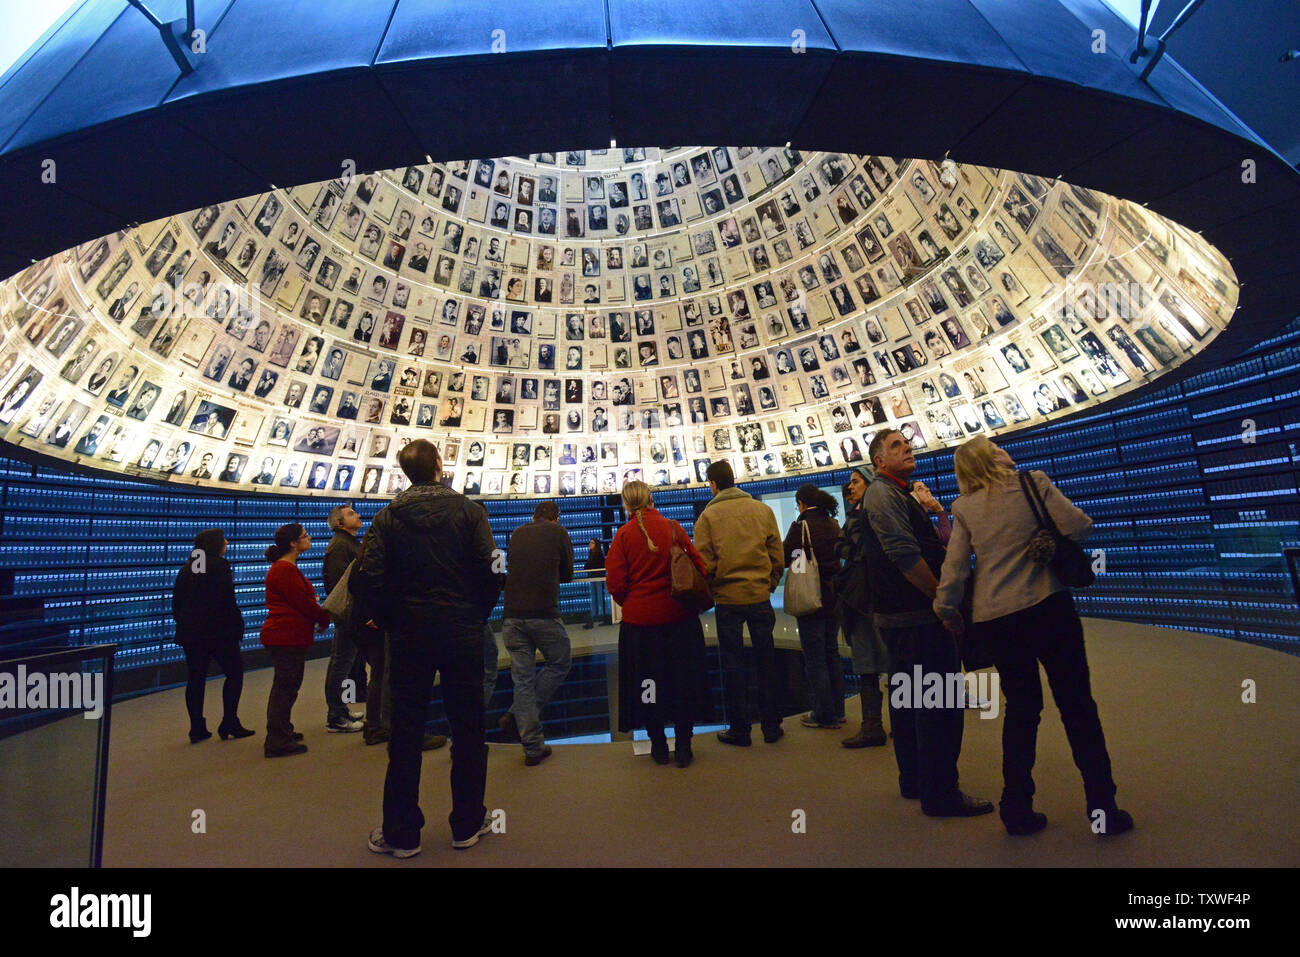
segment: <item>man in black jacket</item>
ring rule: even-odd
[[[392,714],[389,760],[383,799],[383,825],[370,833],[369,849],[404,859],[419,853],[424,817],[418,805],[422,736],[435,675],[440,672],[444,704],[451,729],[452,847],[469,848],[491,828],[483,802],[486,780],[487,747],[485,743],[483,689],[483,628],[500,592],[499,561],[484,508],[440,484],[441,462],[437,447],[422,438],[406,445],[398,455],[399,465],[412,484],[375,517],[365,539],[365,556],[351,577],[353,594],[366,597],[379,625],[389,633]]]
[[[954,674],[960,680],[960,661],[955,641],[931,610],[945,551],[927,513],[908,492],[908,482],[917,465],[909,441],[896,429],[882,429],[872,440],[868,451],[877,474],[863,495],[861,507],[865,515],[862,539],[867,563],[875,625],[888,650],[891,666],[890,710],[901,794],[906,798],[920,800],[924,814],[937,817],[975,816],[993,811],[992,803],[965,795],[958,789],[958,763],[964,721],[960,703],[949,701],[926,702],[912,684],[939,681],[941,690],[952,686]]]

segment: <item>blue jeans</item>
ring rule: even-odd
[[[715,612],[719,646],[723,663],[725,708],[729,729],[736,734],[748,738],[751,732],[747,675],[744,662],[743,627],[748,624],[757,672],[761,726],[765,732],[781,728],[781,716],[777,708],[775,692],[776,671],[773,633],[775,616],[770,600],[746,605],[716,605]]]
[[[489,707],[498,675],[498,655],[495,637],[490,624],[484,624],[484,703],[485,709]]]
[[[350,708],[342,701],[342,685],[344,680],[349,677],[358,653],[358,647],[356,643],[356,626],[349,620],[340,624],[336,623],[331,655],[325,682],[325,696],[327,707],[327,721],[345,718],[350,714]]]
[[[892,682],[888,694],[900,789],[905,797],[919,797],[924,811],[936,811],[956,801],[959,795],[957,766],[963,735],[964,714],[961,708],[933,707],[914,708],[911,693],[906,696],[905,707],[896,707]],[[880,634],[888,649],[893,673],[907,674],[910,689],[914,667],[919,665],[924,675],[934,673],[945,676],[961,671],[956,641],[936,620],[933,624],[903,628],[879,628]]]
[[[526,755],[532,756],[541,753],[545,743],[539,714],[562,684],[571,666],[571,649],[567,631],[561,619],[528,619],[508,618],[503,621],[503,640],[511,660],[511,669],[514,686],[514,700],[511,708]],[[540,649],[545,663],[539,673],[536,667],[535,655]]]
[[[812,707],[811,712],[814,720],[823,724],[835,724],[844,714],[844,685],[843,668],[838,651],[838,623],[837,619],[805,616],[797,619],[800,643],[803,653],[805,678]]]

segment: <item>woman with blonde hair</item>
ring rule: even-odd
[[[1093,520],[1069,501],[1042,471],[1017,472],[1010,456],[985,436],[976,436],[955,450],[954,464],[960,495],[952,505],[953,527],[933,608],[950,632],[958,635],[963,628],[959,607],[974,555],[972,621],[989,645],[1006,700],[1002,740],[1004,785],[1000,806],[1001,819],[1010,835],[1031,835],[1046,826],[1046,816],[1033,811],[1033,770],[1038,726],[1043,703],[1037,665],[1041,661],[1060,712],[1075,762],[1082,774],[1088,815],[1097,833],[1111,836],[1133,828],[1132,816],[1116,806],[1114,781],[1096,704],[1092,696],[1082,628],[1070,591],[1048,564],[1033,562],[1025,548],[1040,527],[1028,497],[1034,492],[1060,533],[1077,542],[1086,538]]]
[[[670,763],[665,728],[667,718],[671,718],[676,734],[676,764],[687,768],[693,759],[691,744],[694,722],[706,712],[708,695],[703,633],[697,611],[672,598],[670,556],[674,543],[685,550],[701,574],[705,574],[704,562],[680,523],[664,518],[653,506],[651,488],[643,481],[630,481],[623,486],[622,498],[629,520],[616,532],[605,560],[607,586],[612,598],[622,606],[623,617],[619,640],[619,730],[626,733],[644,724],[652,744],[652,756],[658,764]]]

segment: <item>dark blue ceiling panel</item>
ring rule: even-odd
[[[512,4],[506,17],[501,7],[492,4],[460,5],[404,0],[397,8],[375,62],[375,72],[424,152],[439,159],[535,152],[544,150],[587,147],[610,139],[607,29],[604,0],[530,0]],[[472,91],[472,96],[447,95],[447,90]],[[501,56],[509,57],[510,69],[501,70]]]
[[[795,55],[786,50],[773,51],[747,47],[731,51],[713,51],[698,47],[659,50],[652,48],[626,49],[616,47],[613,53],[612,110],[616,137],[620,143],[700,144],[779,145],[794,139],[800,120],[809,108],[833,61],[826,50]]]
[[[123,224],[118,214],[94,202],[82,199],[59,185],[41,183],[40,159],[32,158],[7,160],[0,164],[0,181],[12,186],[6,197],[5,218],[20,225],[19,229],[0,230],[0,275],[9,276],[30,264],[33,260],[52,255],[69,247],[67,222],[75,222],[85,230],[85,238],[112,233]]]
[[[771,51],[784,50],[794,55],[797,40],[808,50],[834,51],[835,44],[822,22],[816,6],[809,0],[745,0],[741,2],[702,2],[698,0],[609,0],[610,37],[615,48],[636,46],[661,48],[676,47],[758,48]]]
[[[6,149],[13,134],[123,12],[129,9],[125,0],[103,0],[99,2],[83,3],[38,49],[30,52],[25,61],[10,73],[0,87],[0,142]]]
[[[587,148],[605,145],[613,136],[610,113],[608,53],[603,45],[598,50],[580,50],[571,55],[538,53],[513,57],[508,72],[491,56],[465,59],[452,64],[432,60],[399,64],[377,71],[378,80],[418,144],[419,152],[440,160],[522,154],[558,149]],[[444,95],[447,89],[474,89],[474,98]]]
[[[1015,74],[941,62],[933,65],[909,59],[846,52],[836,59],[829,76],[793,138],[800,144],[827,144],[825,148],[889,155],[942,158],[959,144],[1025,82]],[[954,89],[963,89],[961,110],[940,110],[935,105],[952,99]],[[1003,141],[1001,155],[1006,155]]]
[[[615,135],[622,142],[677,144],[689,141],[773,146],[789,141],[830,68],[836,46],[810,0],[753,0],[743,4],[701,3],[696,0],[610,0],[610,34],[613,42],[611,96]]]
[[[1136,32],[1099,3],[1088,3],[1087,8],[1096,14],[1081,19],[1060,2],[1026,2],[1022,0],[968,0],[997,32],[1027,71],[1077,85],[1159,105],[1162,101],[1123,63],[1123,57]],[[1106,50],[1101,53],[1093,53],[1093,29],[1106,29]]]
[[[1235,163],[1227,168],[1151,201],[1151,209],[1180,223],[1200,223],[1205,228],[1214,228],[1249,214],[1255,213],[1300,197],[1300,182],[1275,167],[1260,168],[1256,163],[1253,182],[1244,182],[1241,163]]]
[[[269,183],[285,186],[339,177],[345,160],[351,160],[359,171],[423,162],[425,151],[406,126],[403,118],[372,72],[352,70],[298,81],[263,85],[242,92],[238,97],[204,97],[178,112],[178,121],[248,170],[258,171],[262,190]],[[207,201],[177,207],[188,210]]]
[[[1235,164],[1253,152],[1262,164],[1265,157],[1281,162],[1264,148],[1245,144],[1225,137],[1213,127],[1164,114],[1156,123],[1082,162],[1066,166],[1061,172],[1069,179],[1128,198],[1143,201],[1166,195],[1200,180],[1210,171],[1216,171]]]
[[[842,51],[989,67],[1014,72],[1025,72],[1024,65],[983,17],[967,0],[910,0],[904,3],[893,0],[814,0],[829,31]]]
[[[117,18],[19,129],[8,145],[13,149],[56,137],[69,128],[83,129],[158,106],[181,76],[178,66],[165,47],[157,31],[142,14],[133,9]],[[196,24],[213,44],[221,42],[213,29],[232,0],[196,0]],[[150,9],[164,21],[185,15],[184,0],[150,3]],[[113,77],[115,82],[105,82],[105,77]]]
[[[114,228],[124,222],[146,222],[205,204],[201,197],[209,191],[231,198],[255,194],[266,189],[266,182],[222,153],[219,146],[178,126],[168,114],[147,113],[108,130],[100,128],[85,135],[65,140],[47,151],[56,164],[58,185],[69,193],[119,216]],[[174,205],[187,188],[200,201],[192,205]],[[165,148],[142,148],[142,144],[165,144]]]
[[[348,69],[369,69],[382,41],[397,0],[274,0],[234,0],[209,44],[209,52],[200,69],[179,81],[171,96],[172,100],[259,84]]]
[[[952,156],[957,161],[1004,167],[1008,149],[1015,150],[1020,170],[1058,177],[1066,167],[1086,160],[1129,139],[1158,120],[1161,111],[1140,105],[1121,112],[1113,101],[1076,86],[1046,79],[1034,79],[1023,84],[975,129],[954,145]]]
[[[1296,120],[1300,105],[1300,58],[1281,63],[1282,54],[1300,44],[1300,4],[1293,0],[1250,0],[1249,4],[1221,0],[1203,5],[1168,39],[1168,55],[1181,65],[1292,164],[1300,163],[1300,124]],[[1155,9],[1150,30],[1154,36],[1164,32],[1185,4],[1166,1]]]
[[[1221,252],[1230,257],[1244,281],[1258,280],[1291,272],[1296,269],[1296,237],[1300,220],[1300,200],[1295,200],[1250,214],[1205,232],[1205,238],[1221,247]],[[1292,287],[1292,313],[1300,297],[1300,287]]]
[[[515,0],[506,8],[499,4],[434,2],[427,0],[400,0],[374,62],[376,67],[440,59],[540,52],[569,52],[607,48],[607,31],[604,0]],[[571,89],[570,96],[581,91]]]

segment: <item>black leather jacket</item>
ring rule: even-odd
[[[426,632],[436,638],[448,628],[460,631],[476,631],[478,637],[499,596],[504,576],[493,571],[495,546],[485,509],[462,495],[437,484],[423,484],[405,490],[375,516],[365,538],[365,556],[351,576],[349,586],[384,630]]]

